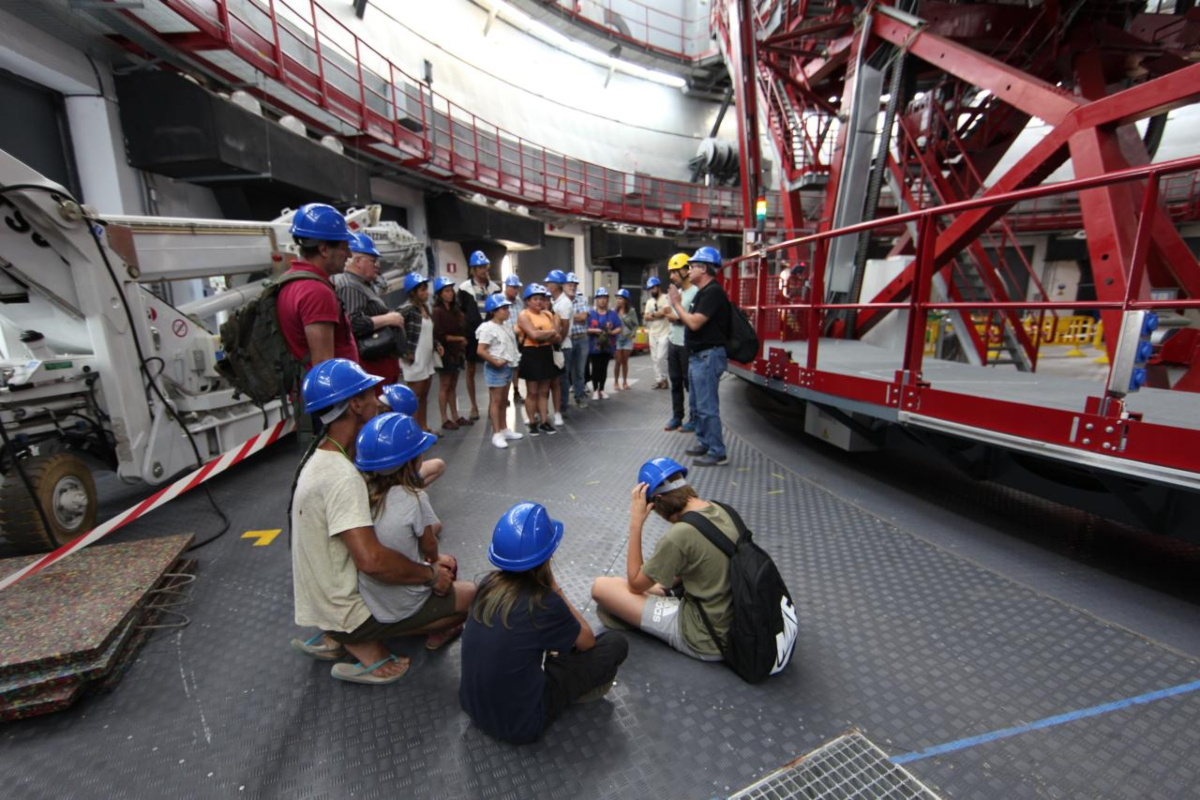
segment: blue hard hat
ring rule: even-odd
[[[391,384],[383,388],[383,398],[391,411],[411,415],[415,414],[418,408],[418,399],[411,388],[403,384]]]
[[[551,519],[547,510],[541,504],[530,502],[521,502],[509,509],[496,524],[488,554],[489,561],[502,570],[520,572],[539,566],[550,558],[561,541],[564,528],[562,523]]]
[[[687,263],[702,263],[720,267],[722,264],[722,258],[717,248],[710,246],[706,246],[698,248]]]
[[[625,288],[621,288],[617,291],[616,295],[629,300],[631,296],[629,291]]]
[[[471,253],[469,257],[469,267],[472,268],[483,265],[490,265],[490,261],[482,251],[477,250]]]
[[[555,283],[562,284],[567,282],[567,275],[562,270],[554,269],[549,272],[543,280],[548,283]]]
[[[501,294],[493,294],[488,296],[485,302],[485,310],[489,313],[493,312],[502,307],[511,306],[513,303]]]
[[[351,233],[350,246],[351,253],[356,253],[370,255],[377,258],[381,256],[380,252],[376,248],[373,241],[370,236],[361,232]]]
[[[638,483],[647,483],[647,498],[652,497],[667,479],[674,475],[679,474],[686,477],[688,473],[688,469],[669,457],[658,457],[645,462],[638,473]]]
[[[360,365],[348,359],[335,358],[320,363],[307,373],[302,384],[302,395],[305,413],[313,413],[330,407],[349,399],[382,382],[383,378],[366,372]]]
[[[523,295],[525,299],[527,299],[536,294],[549,295],[548,289],[541,285],[536,283],[532,283],[526,287]]]
[[[659,277],[655,276],[652,276],[647,280],[645,288],[648,290],[652,288],[657,286],[661,286],[661,281]]]
[[[344,216],[333,207],[323,203],[310,203],[302,206],[295,212],[289,232],[294,237],[300,239],[313,239],[323,241],[352,241],[352,234],[349,229]]]
[[[608,297],[609,293],[606,287],[600,287],[596,289],[595,294],[595,298],[604,297]]]
[[[356,440],[355,466],[361,471],[381,471],[401,466],[427,450],[437,442],[437,436],[423,432],[413,417],[405,414],[392,412],[375,417],[363,427]]]
[[[404,276],[404,289],[406,293],[411,293],[423,283],[428,283],[427,277],[419,273],[412,272]]]
[[[434,294],[440,293],[445,288],[449,286],[452,287],[455,285],[453,279],[443,276],[439,276],[434,280],[433,287]]]
[[[577,284],[581,282],[574,272],[567,272],[565,283],[572,283]]]
[[[504,286],[510,286],[520,287],[524,285],[523,284],[518,276],[514,274],[515,275],[510,275],[504,279]]]

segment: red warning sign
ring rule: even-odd
[[[176,319],[172,324],[172,331],[177,337],[182,338],[187,335],[189,328],[188,323],[182,319]]]

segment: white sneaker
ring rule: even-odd
[[[604,400],[602,399],[607,399],[607,396],[605,392],[601,390],[602,391],[598,391],[599,399]]]
[[[524,434],[506,429],[499,434],[506,440],[519,440],[524,438]]]
[[[497,448],[502,449],[507,449],[508,445],[505,437],[503,433],[498,433],[493,435],[492,440],[492,445]]]
[[[563,418],[561,413],[555,413],[553,420],[554,426],[558,427],[564,425]]]
[[[597,390],[592,391],[592,399],[596,401],[599,401],[601,397],[601,393]]]

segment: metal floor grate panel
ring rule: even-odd
[[[886,753],[859,733],[854,732],[835,739],[799,760],[739,792],[730,796],[729,800],[918,800],[940,800],[937,796],[903,768],[891,762]]]

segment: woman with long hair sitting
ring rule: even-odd
[[[607,694],[628,651],[628,643],[620,633],[607,632],[598,637],[555,580],[550,561],[563,536],[563,523],[552,520],[543,505],[524,501],[510,508],[496,524],[487,556],[497,569],[482,579],[463,634],[460,704],[478,727],[496,739],[517,744],[532,742],[572,703],[595,701]]]
[[[377,416],[363,428],[356,440],[355,465],[365,475],[376,537],[383,546],[431,567],[431,575],[443,567],[457,575],[457,562],[454,557],[440,552],[439,541],[442,526],[430,503],[422,474],[423,455],[436,441],[437,437],[421,431],[413,417],[392,412]],[[426,634],[426,649],[438,650],[462,631],[466,613],[476,590],[472,582],[454,580],[448,593],[443,596],[434,593],[430,584],[399,585],[389,581],[386,575],[370,575],[360,571],[358,579],[359,592],[371,613],[372,637],[379,639]]]

